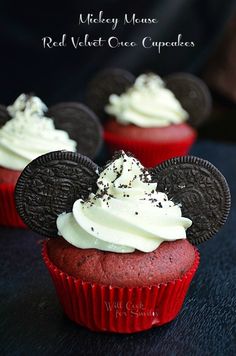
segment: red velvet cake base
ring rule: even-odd
[[[199,264],[199,252],[194,247],[195,256],[193,264],[180,278],[174,279],[166,283],[160,283],[155,285],[134,287],[117,287],[110,285],[106,285],[99,283],[85,281],[80,278],[76,278],[66,273],[57,267],[51,260],[48,254],[48,243],[44,242],[42,254],[46,265],[50,273],[55,286],[58,297],[65,313],[71,320],[94,331],[112,332],[121,333],[133,333],[149,329],[169,322],[175,318],[180,311],[190,284]],[[96,269],[93,273],[96,274]]]
[[[175,279],[181,278],[193,264],[195,256],[195,251],[193,246],[188,241],[183,239],[175,241],[164,242],[155,250],[149,253],[145,253],[137,250],[132,253],[117,253],[107,252],[96,249],[81,249],[75,247],[62,238],[48,240],[48,254],[51,261],[60,269],[72,276],[89,282],[93,282],[105,285],[109,284],[116,287],[136,287],[154,285],[152,284],[166,283]]]

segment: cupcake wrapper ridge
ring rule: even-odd
[[[190,284],[193,277],[198,267],[200,258],[198,251],[195,248],[195,260],[190,270],[186,272],[182,278],[167,283],[163,283],[148,287],[115,287],[82,281],[81,279],[72,277],[58,269],[50,260],[47,251],[47,242],[43,243],[42,256],[54,283],[57,294],[65,314],[73,321],[94,331],[125,333],[133,333],[149,329],[169,322],[175,318],[180,311]]]

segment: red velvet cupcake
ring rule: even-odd
[[[23,169],[35,158],[50,151],[60,149],[66,149],[72,151],[79,150],[93,157],[100,146],[102,133],[100,129],[100,125],[97,118],[89,109],[78,103],[64,103],[55,105],[48,110],[46,106],[38,97],[21,94],[11,107],[0,106],[0,123],[3,125],[0,128],[0,225],[15,227],[25,227],[16,211],[14,199],[14,191],[16,182]]]
[[[172,157],[186,155],[189,151],[197,136],[196,128],[206,120],[211,111],[211,94],[204,82],[199,78],[189,73],[174,73],[162,79],[156,75],[151,73],[141,75],[136,78],[129,72],[123,69],[113,68],[108,68],[96,74],[89,83],[86,94],[87,103],[97,114],[100,119],[104,121],[104,138],[111,155],[116,150],[123,149],[131,152],[147,167],[152,167],[156,164]]]
[[[16,181],[24,167],[33,159],[45,153],[57,148],[63,148],[76,151],[76,142],[70,139],[66,132],[56,130],[52,119],[45,117],[44,114],[47,110],[45,104],[37,97],[30,97],[23,94],[16,99],[13,105],[5,109],[9,116],[4,124],[0,129],[0,225],[15,227],[25,227],[16,210],[14,199],[14,192]]]
[[[18,211],[26,223],[35,231],[44,235],[58,238],[48,240],[43,247],[43,257],[54,283],[58,297],[66,314],[71,320],[92,330],[125,333],[137,332],[167,323],[176,317],[180,310],[192,279],[199,265],[199,253],[193,245],[210,238],[224,223],[228,214],[230,205],[230,195],[226,181],[217,169],[208,162],[194,157],[183,157],[167,161],[151,170],[145,169],[135,158],[120,152],[102,170],[86,157],[74,153],[57,151],[41,156],[26,167],[18,181],[16,189],[16,199]],[[36,180],[41,183],[38,192],[31,183]],[[211,211],[213,196],[216,219]],[[215,195],[215,187],[220,193],[220,200]],[[168,191],[171,197],[170,201],[167,195],[160,191]],[[207,183],[207,195],[203,192]]]
[[[187,122],[189,116],[171,91],[167,89],[163,81],[157,75],[151,74],[145,75],[143,74],[137,78],[133,86],[119,96],[114,94],[109,97],[109,101],[104,110],[115,119],[108,119],[105,125],[105,130],[104,134],[105,140],[111,152],[118,149],[123,149],[132,152],[145,166],[150,167],[172,157],[186,155],[191,147],[196,138],[196,130],[191,127]]]

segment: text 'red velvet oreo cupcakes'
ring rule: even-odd
[[[58,297],[65,313],[71,320],[92,330],[125,333],[137,332],[167,323],[174,319],[180,311],[190,284],[199,264],[199,253],[194,245],[209,239],[225,223],[230,207],[230,195],[227,183],[221,173],[207,161],[191,156],[172,159],[150,170],[144,168],[138,160],[122,151],[117,153],[104,168],[100,168],[88,158],[72,152],[56,151],[42,156],[31,162],[22,173],[17,184],[15,194],[18,212],[24,221],[30,228],[44,236],[51,238],[43,243],[43,258],[53,280]],[[39,182],[32,189],[34,181]]]
[[[92,157],[95,155],[100,146],[102,133],[100,125],[94,113],[85,107],[78,103],[63,103],[55,105],[48,110],[45,104],[36,96],[29,96],[22,94],[16,100],[12,106],[4,107],[0,106],[0,225],[15,227],[25,227],[17,212],[15,207],[14,194],[15,185],[18,178],[24,168],[30,161],[44,153],[59,149],[64,149],[72,151],[78,150]]]
[[[104,122],[104,138],[108,148],[112,154],[116,150],[123,149],[131,152],[147,167],[151,167],[163,161],[172,157],[186,155],[189,151],[197,136],[196,126],[209,114],[211,104],[209,91],[206,86],[200,79],[185,73],[169,76],[166,83],[158,76],[152,73],[140,75],[134,82],[134,77],[127,71],[115,69],[107,69],[98,74],[89,84],[87,98],[88,103],[100,117],[104,117],[104,111],[109,115]]]

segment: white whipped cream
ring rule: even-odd
[[[150,252],[154,250],[164,241],[172,241],[186,238],[186,229],[193,223],[187,218],[182,217],[180,206],[175,204],[167,198],[166,194],[156,191],[157,187],[157,183],[151,183],[151,177],[148,171],[143,167],[139,161],[122,153],[119,157],[107,166],[101,173],[97,181],[98,190],[96,194],[91,193],[86,201],[79,199],[74,203],[72,213],[62,213],[57,219],[57,226],[60,235],[70,243],[75,246],[81,248],[94,248],[106,251],[123,253],[132,252],[136,249],[145,252]]]
[[[47,106],[37,97],[33,96],[31,97],[21,93],[12,106],[8,106],[7,110],[12,117],[0,130],[0,166],[15,170],[21,170],[32,160],[43,154],[53,151],[65,149],[71,151],[76,151],[76,147],[77,143],[69,137],[68,133],[62,130],[57,130],[52,119],[44,116],[44,114],[47,110]]]
[[[143,74],[138,77],[132,87],[122,94],[120,96],[113,94],[109,97],[109,104],[105,107],[105,111],[110,115],[114,116],[118,122],[125,125],[132,124],[142,127],[160,127],[167,126],[171,124],[179,124],[185,122],[188,118],[188,113],[183,108],[172,92],[165,87],[165,84],[160,77],[151,73],[149,74]]]

